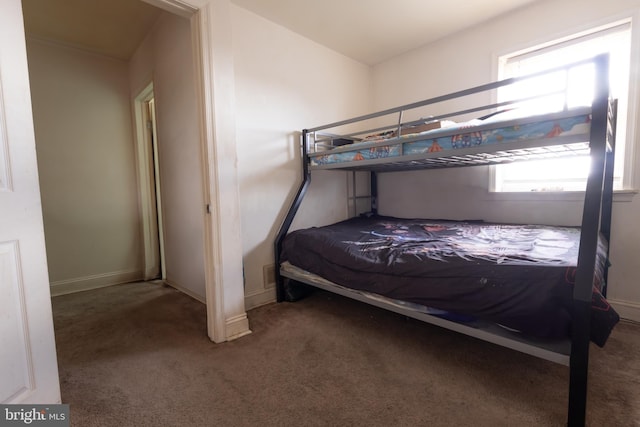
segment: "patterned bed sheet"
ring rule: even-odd
[[[588,107],[541,116],[519,117],[518,113],[508,112],[496,114],[486,119],[478,119],[416,134],[409,134],[394,138],[375,141],[358,142],[326,151],[309,154],[311,167],[368,160],[390,158],[430,153],[440,153],[444,156],[449,155],[460,149],[479,146],[486,146],[488,152],[500,150],[500,143],[534,140],[532,139],[545,140],[561,136],[576,135],[584,135],[587,142],[590,129],[591,116]]]
[[[421,219],[406,219],[378,216],[363,216],[326,226],[297,230],[287,235],[283,243],[282,260],[341,286],[444,311],[450,314],[493,322],[532,337],[553,340],[570,338],[575,278],[581,229],[574,227],[487,223],[480,221],[452,221]],[[600,293],[607,257],[605,240],[599,239],[594,286],[592,290],[591,340],[602,347],[620,317]]]

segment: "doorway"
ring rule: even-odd
[[[250,332],[244,306],[244,294],[242,286],[242,252],[238,216],[239,203],[237,191],[229,191],[237,187],[236,164],[234,145],[235,118],[233,100],[234,83],[229,3],[206,0],[142,0],[145,2],[187,19],[191,24],[190,40],[194,50],[195,60],[172,62],[177,63],[196,63],[196,109],[190,116],[200,123],[185,128],[198,134],[201,143],[198,149],[204,172],[198,183],[205,202],[198,206],[199,218],[183,224],[204,224],[204,232],[191,233],[205,239],[197,251],[204,249],[205,266],[204,281],[206,292],[208,336],[216,343],[236,338]],[[41,21],[47,23],[56,22],[61,5],[74,9],[72,16],[77,16],[83,4],[70,4],[64,0],[44,4],[33,0],[23,0],[23,8],[29,2],[42,13],[49,13],[52,17]],[[93,274],[89,271],[85,278],[97,283],[97,287],[112,280],[113,273]],[[119,225],[112,215],[105,215],[105,220],[99,223],[101,228]],[[159,227],[167,241],[177,233],[165,233],[166,222],[173,219],[172,215],[163,215],[164,227]],[[160,81],[153,99],[160,99],[158,107],[174,105],[160,98]],[[173,188],[175,180],[164,179],[164,191]],[[131,270],[114,269],[117,274],[133,275],[138,272]],[[92,239],[93,243],[112,240],[113,234],[109,234],[103,239]],[[127,193],[138,184],[118,186]],[[159,111],[161,125],[165,118],[176,117]],[[193,260],[188,251],[178,251],[178,255]],[[177,206],[165,197],[163,206]],[[168,243],[164,249],[177,251],[174,245]],[[132,252],[137,250],[136,245],[128,245],[126,249]],[[173,253],[167,252],[165,261],[173,259]],[[93,156],[108,164],[96,151]],[[93,209],[93,212],[107,213],[107,209]],[[139,3],[122,0],[122,4],[130,5]],[[110,209],[115,206],[111,199],[106,207]],[[82,256],[87,252],[80,249],[76,252]],[[179,74],[167,76],[173,81]],[[63,283],[76,289],[75,283]],[[160,261],[160,270],[167,263]],[[77,152],[72,152],[69,158],[77,156]],[[146,251],[151,257],[155,250]],[[97,173],[85,164],[84,168]],[[91,140],[97,133],[89,133]],[[100,148],[110,147],[105,142]],[[65,251],[52,251],[59,255]],[[128,102],[131,107],[131,98],[129,93]],[[96,30],[87,34],[98,34]],[[66,106],[66,101],[58,105]]]
[[[165,256],[162,200],[160,182],[159,156],[158,152],[155,101],[153,82],[150,82],[136,97],[134,101],[134,110],[136,134],[136,147],[138,163],[138,177],[141,205],[141,212],[144,252],[144,280],[160,279],[164,281],[167,277]]]

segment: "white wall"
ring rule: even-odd
[[[139,279],[142,275],[140,257],[141,252],[137,214],[137,197],[129,97],[128,69],[125,62],[29,38],[28,55],[38,158],[49,269],[53,294]]]
[[[370,68],[334,52],[241,8],[232,6],[234,64],[235,70],[238,169],[240,188],[246,301],[247,309],[275,299],[273,284],[265,286],[262,267],[275,264],[273,247],[275,236],[301,181],[301,161],[298,147],[299,133],[303,128],[314,126],[370,111]],[[330,223],[346,217],[346,178],[344,173],[315,173],[310,188],[294,224],[297,227]]]
[[[204,272],[204,201],[201,150],[195,81],[194,61],[191,42],[191,30],[189,20],[168,13],[164,13],[139,47],[130,62],[131,98],[136,96],[153,79],[157,114],[157,137],[165,246],[167,282],[204,302],[206,294]]]
[[[495,80],[497,76],[497,56],[635,14],[635,18],[640,18],[640,8],[637,0],[612,0],[605,2],[594,0],[549,0],[536,3],[478,27],[460,33],[375,66],[373,70],[373,86],[376,109],[381,109],[439,95]],[[381,213],[390,215],[460,219],[475,218],[498,221],[561,224],[580,224],[583,203],[579,200],[552,200],[546,195],[528,195],[521,197],[496,196],[488,192],[489,168],[469,168],[428,172],[387,174],[379,180]],[[611,255],[613,266],[610,272],[608,297],[624,317],[640,320],[640,287],[637,280],[637,266],[640,261],[640,227],[637,220],[640,216],[640,196],[635,196],[632,201],[614,203]],[[634,22],[634,50],[640,49],[640,22]],[[640,65],[635,62],[632,74],[635,83],[640,75]],[[635,124],[640,118],[640,108],[628,119]],[[634,155],[636,171],[640,168],[640,149]],[[638,128],[635,139],[640,136]]]

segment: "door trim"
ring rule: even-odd
[[[160,252],[161,246],[160,237],[159,218],[161,214],[156,208],[159,196],[156,190],[156,174],[154,162],[154,149],[152,145],[152,141],[149,137],[149,131],[146,126],[147,121],[146,104],[153,96],[153,82],[149,82],[145,87],[133,100],[134,121],[136,140],[136,157],[142,230],[143,254],[143,268],[144,280],[156,279],[160,273],[160,268],[162,256]]]
[[[204,229],[205,279],[208,335],[213,342],[221,342],[237,338],[250,333],[245,307],[242,262],[242,241],[240,229],[240,219],[235,130],[235,93],[231,28],[231,5],[229,0],[142,0],[167,11],[190,19],[196,66],[196,83],[202,145],[203,184],[205,205],[203,209]]]

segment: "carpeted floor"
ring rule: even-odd
[[[63,403],[70,404],[72,426],[533,426],[565,426],[568,378],[567,368],[321,291],[298,303],[271,304],[248,312],[253,333],[236,341],[215,345],[206,337],[205,306],[170,288],[159,284],[137,283],[53,298],[53,303]],[[619,323],[604,349],[592,347],[587,421],[590,426],[640,426],[640,324]]]

